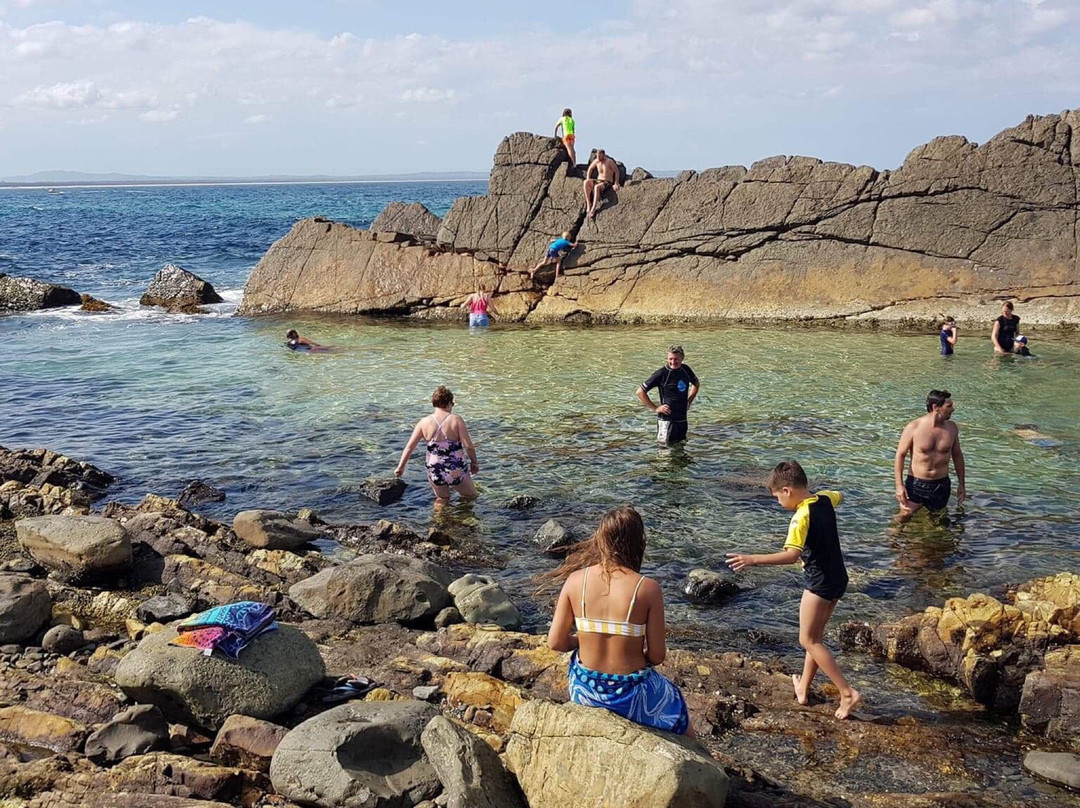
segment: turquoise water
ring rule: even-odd
[[[884,619],[975,590],[993,590],[1040,575],[1080,567],[1080,396],[1076,395],[1080,342],[1043,336],[1032,346],[1039,359],[991,358],[983,336],[962,337],[956,357],[937,356],[937,335],[680,326],[591,328],[503,326],[472,333],[462,325],[299,317],[250,319],[231,317],[245,273],[296,214],[323,213],[366,223],[397,188],[360,213],[324,188],[321,202],[287,186],[238,202],[230,189],[214,189],[216,204],[187,188],[187,203],[162,192],[119,201],[120,191],[95,191],[120,233],[94,246],[74,213],[41,244],[27,247],[28,224],[1,231],[0,251],[20,273],[64,279],[74,287],[129,304],[117,314],[45,313],[0,318],[0,445],[45,446],[93,462],[121,476],[113,497],[133,502],[149,492],[175,496],[186,480],[198,477],[226,489],[228,501],[207,511],[223,519],[247,507],[314,508],[330,520],[362,521],[385,517],[423,529],[437,521],[452,532],[480,538],[506,559],[505,584],[522,601],[532,589],[532,576],[551,564],[532,547],[531,535],[554,516],[592,525],[608,507],[628,502],[642,510],[649,533],[648,570],[663,582],[673,625],[727,643],[792,654],[801,577],[795,568],[755,568],[742,577],[749,590],[721,609],[699,609],[683,602],[678,581],[694,566],[720,567],[725,551],[769,552],[781,548],[789,516],[759,486],[765,471],[780,459],[799,459],[816,485],[840,489],[848,497],[838,516],[853,585],[837,610],[838,619]],[[899,531],[893,528],[892,456],[901,427],[922,412],[926,392],[934,386],[952,391],[968,466],[969,502],[941,524],[921,516]],[[427,399],[437,384],[450,385],[479,448],[481,500],[434,517],[418,451],[406,475],[411,484],[403,501],[382,510],[356,493],[365,476],[390,473],[415,421],[429,411]],[[633,397],[636,385],[663,362],[667,345],[678,342],[702,382],[686,449],[662,450],[653,444],[654,421]],[[130,304],[184,233],[192,234],[185,262],[225,289],[227,302],[204,318],[139,311]],[[297,354],[281,347],[289,326],[338,349],[327,354]],[[502,506],[517,493],[538,496],[542,505],[521,513]],[[442,209],[421,186],[410,191],[441,213],[461,188],[444,189]],[[1052,445],[1038,445],[1013,427],[1033,423]],[[138,227],[168,222],[167,233],[140,240]],[[0,194],[0,214],[12,215],[14,194]],[[241,224],[259,214],[260,243]],[[529,606],[536,627],[544,618]]]

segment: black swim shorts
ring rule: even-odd
[[[808,564],[803,571],[805,589],[827,601],[839,600],[845,594],[848,583],[848,577],[845,569],[842,565],[836,568],[824,569],[816,565]]]
[[[951,479],[947,476],[937,480],[924,480],[908,475],[905,482],[905,487],[908,498],[911,502],[922,505],[931,511],[937,511],[943,509],[947,506],[951,491]]]
[[[688,432],[688,423],[686,420],[680,421],[674,421],[658,419],[658,426],[657,439],[658,443],[665,445],[672,445],[686,439]]]

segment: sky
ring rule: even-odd
[[[180,176],[344,175],[441,171],[488,171],[499,140],[515,130],[550,134],[564,105],[576,113],[579,156],[598,145],[626,164],[658,171],[750,163],[775,154],[802,155],[895,169],[914,147],[938,135],[959,134],[979,143],[1026,117],[1080,107],[1080,5],[1076,0],[602,0],[577,4],[406,0],[308,0],[124,2],[120,0],[0,0],[0,177],[53,169]]]

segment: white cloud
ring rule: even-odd
[[[452,89],[442,90],[424,87],[408,89],[401,93],[400,98],[402,101],[409,102],[430,103],[453,102],[457,100],[456,92]]]
[[[100,92],[92,81],[81,81],[70,83],[57,83],[48,87],[40,86],[35,87],[14,98],[12,102],[13,106],[63,109],[91,107],[99,103],[102,97]]]
[[[271,116],[267,114],[256,114],[247,117],[244,119],[245,123],[255,125],[265,123],[271,121]]]
[[[178,120],[180,116],[179,110],[151,110],[139,114],[138,117],[140,121],[152,123],[172,122]]]

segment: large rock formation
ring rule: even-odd
[[[54,284],[42,282],[29,278],[16,278],[0,272],[0,312],[19,312],[66,306],[78,305],[82,302],[80,295],[70,288]]]
[[[503,319],[611,321],[690,319],[815,319],[906,322],[933,318],[944,309],[964,319],[992,320],[1002,298],[1020,299],[1025,323],[1080,323],[1077,223],[1080,156],[1080,109],[1032,118],[978,146],[959,136],[941,137],[915,149],[895,172],[799,157],[773,157],[753,164],[632,181],[610,196],[594,221],[585,222],[580,181],[555,139],[517,132],[500,143],[486,196],[458,199],[442,221],[435,250],[395,234],[366,232],[318,220],[304,220],[269,250],[247,281],[241,313],[299,310],[445,316],[482,282],[495,289]],[[568,229],[582,245],[563,263],[566,275],[544,291],[531,287],[525,274],[551,239]]]
[[[140,299],[140,306],[159,306],[169,310],[190,313],[198,313],[202,304],[212,304],[224,301],[209,282],[178,266],[170,263],[165,265],[155,276]]]
[[[406,234],[424,240],[434,241],[442,224],[441,220],[419,202],[408,204],[401,202],[391,202],[387,206],[372,223],[371,230],[378,232],[393,232]]]

